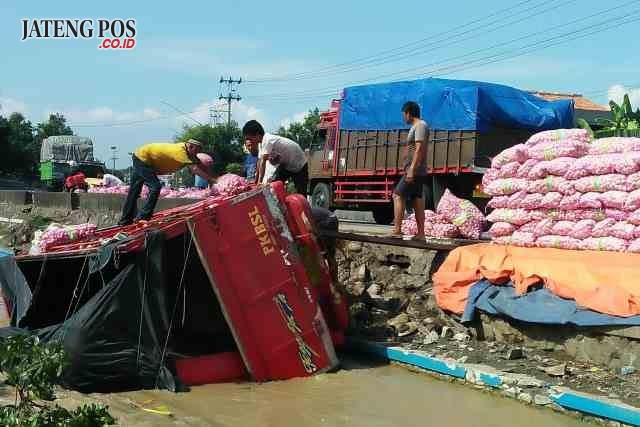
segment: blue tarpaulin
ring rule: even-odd
[[[340,128],[347,130],[380,130],[403,129],[409,127],[402,121],[401,108],[406,101],[415,101],[421,106],[422,116],[432,129],[445,130],[472,130],[486,132],[498,127],[538,131],[562,128],[572,128],[574,124],[574,108],[572,100],[547,101],[531,94],[508,86],[474,81],[438,79],[429,79],[368,85],[345,88],[340,113]]]
[[[640,325],[640,316],[622,317],[609,315],[578,307],[574,300],[564,299],[541,287],[531,289],[526,294],[518,295],[511,283],[500,286],[493,285],[485,279],[476,283],[470,290],[467,304],[461,320],[465,322],[473,320],[477,309],[489,314],[498,315],[529,323],[566,325],[570,324],[578,326],[633,326]]]

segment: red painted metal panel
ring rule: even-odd
[[[255,381],[262,381],[312,375],[335,367],[338,363],[327,326],[312,289],[297,276],[295,271],[304,267],[298,255],[286,222],[275,197],[266,189],[262,191],[248,193],[216,207],[214,216],[204,212],[196,215],[188,222],[197,248],[233,333],[248,370]]]

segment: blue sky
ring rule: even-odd
[[[69,1],[52,2],[3,0],[0,6],[0,51],[4,60],[0,70],[0,114],[21,110],[31,121],[40,121],[50,112],[63,112],[77,134],[94,137],[99,157],[108,158],[108,147],[115,144],[119,149],[119,168],[128,164],[127,153],[144,142],[171,140],[184,123],[194,123],[174,110],[166,102],[204,122],[208,121],[208,106],[217,103],[220,75],[256,80],[275,77],[277,81],[245,82],[238,87],[243,102],[234,105],[234,118],[241,124],[249,118],[261,119],[269,130],[301,117],[312,106],[326,107],[338,88],[369,80],[376,81],[432,75],[491,81],[528,89],[584,93],[602,104],[628,90],[640,107],[640,59],[634,42],[640,21],[622,25],[625,19],[640,19],[640,1],[546,0],[500,0],[437,2],[405,0],[401,2],[326,1],[318,2],[282,1],[189,2],[113,1],[105,2]],[[137,19],[137,45],[133,51],[107,51],[97,49],[98,40],[20,40],[22,18],[114,18]],[[605,28],[609,30],[538,51],[543,46]],[[503,56],[514,55],[530,49],[529,54],[498,62]],[[365,57],[368,61],[335,67]],[[388,51],[421,40],[401,50]],[[584,32],[560,36],[582,28]]]

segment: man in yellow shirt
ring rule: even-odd
[[[163,175],[170,174],[186,166],[190,166],[193,173],[198,175],[210,182],[215,180],[205,171],[210,170],[203,166],[197,156],[202,148],[202,143],[194,139],[190,139],[186,142],[178,143],[154,143],[145,145],[137,149],[132,156],[133,166],[131,182],[119,225],[127,225],[134,222],[137,200],[145,183],[149,189],[149,194],[145,204],[135,218],[135,221],[150,219],[156,206],[162,185],[157,175]]]

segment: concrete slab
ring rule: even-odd
[[[100,211],[105,210],[118,212],[122,210],[126,196],[119,194],[84,193],[78,194],[78,207],[81,209]]]
[[[31,191],[19,190],[0,190],[0,203],[6,203],[16,205],[27,205],[32,203]]]
[[[32,193],[33,201],[33,205],[40,208],[54,208],[72,210],[78,207],[78,194],[74,193],[60,192],[45,192],[37,191]]]

